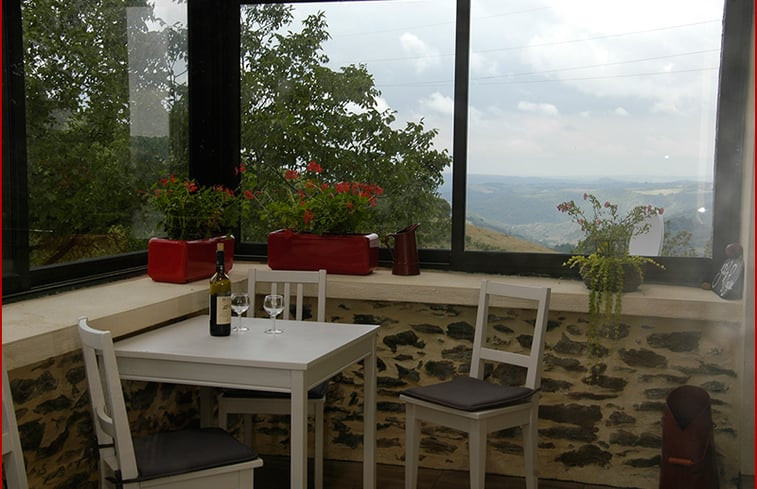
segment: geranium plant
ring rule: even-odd
[[[178,179],[173,174],[157,181],[148,192],[141,192],[146,202],[162,214],[161,224],[168,238],[176,240],[187,240],[204,239],[229,234],[249,212],[249,201],[253,196],[251,192],[235,191],[220,185],[216,186],[199,186],[194,179]]]
[[[340,234],[369,232],[371,216],[384,190],[379,186],[363,182],[341,180],[331,181],[323,177],[323,166],[311,160],[302,171],[291,169],[284,170],[277,185],[267,185],[264,190],[256,190],[253,195],[259,207],[260,219],[274,227],[290,229],[294,231],[318,234]],[[245,181],[245,187],[254,186],[257,182]]]
[[[643,282],[643,267],[647,264],[662,267],[650,258],[628,254],[631,237],[649,232],[650,224],[646,221],[653,215],[663,213],[663,209],[652,205],[634,207],[624,215],[619,214],[617,204],[602,201],[592,194],[584,194],[583,198],[590,204],[591,210],[589,215],[572,200],[563,202],[556,206],[558,210],[570,216],[572,221],[579,225],[585,237],[577,243],[577,252],[581,253],[571,257],[565,264],[571,268],[578,267],[579,272],[589,290],[589,322],[587,336],[590,355],[598,355],[601,350],[597,340],[602,332],[611,337],[617,337],[619,321],[622,310],[622,292],[633,290]]]

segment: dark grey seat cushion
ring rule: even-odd
[[[254,460],[258,458],[257,453],[237,440],[227,432],[219,428],[204,428],[161,433],[133,439],[135,456],[140,476],[138,480],[146,480],[175,475]]]
[[[403,391],[405,395],[457,409],[471,412],[501,407],[522,402],[530,398],[535,391],[526,387],[503,386],[490,383],[471,377],[459,377],[450,381],[427,386],[420,386]]]
[[[224,397],[241,398],[276,398],[287,399],[291,397],[289,392],[276,392],[234,389],[224,391]],[[319,399],[325,397],[328,385],[328,380],[307,391],[308,393],[308,399]]]

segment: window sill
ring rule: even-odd
[[[87,316],[94,327],[111,330],[116,338],[180,317],[207,309],[207,280],[182,285],[153,282],[147,275],[108,284],[10,304],[3,306],[2,334],[3,352],[9,369],[21,367],[76,350],[80,347],[77,331],[77,321],[80,316]],[[477,306],[479,285],[482,279],[500,280],[526,285],[552,287],[551,311],[587,312],[587,291],[582,282],[575,280],[495,275],[440,271],[423,271],[418,276],[395,276],[389,269],[383,268],[368,276],[330,275],[327,292],[329,300],[340,299],[466,305]],[[709,291],[691,287],[645,284],[640,290],[624,295],[623,310],[624,315],[697,320],[719,320],[740,321],[743,314],[743,301],[725,301]],[[264,264],[236,263],[230,274],[233,284],[244,282],[250,267],[268,267]]]

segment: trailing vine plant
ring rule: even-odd
[[[558,210],[569,215],[581,228],[585,237],[577,244],[576,251],[580,253],[573,256],[563,265],[573,268],[577,267],[580,275],[589,290],[589,320],[586,334],[588,354],[595,359],[599,357],[601,352],[600,338],[604,336],[614,340],[618,337],[622,310],[622,294],[634,290],[644,281],[644,265],[663,267],[651,258],[628,254],[629,242],[633,236],[648,233],[650,226],[646,219],[654,215],[664,213],[662,208],[651,206],[636,206],[623,216],[618,213],[618,205],[607,202],[602,203],[597,197],[591,194],[584,194],[584,200],[590,202],[592,215],[588,216],[574,201],[566,201],[556,206]],[[598,365],[595,365],[592,372],[596,377]]]

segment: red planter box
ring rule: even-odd
[[[194,240],[188,241],[153,238],[148,242],[148,275],[156,282],[185,283],[211,277],[215,272],[216,247],[218,242],[224,242],[224,258],[225,268],[227,272],[232,269],[234,253],[234,237],[218,237],[205,240]]]
[[[314,270],[325,269],[328,273],[358,275],[368,275],[378,266],[379,239],[377,234],[331,235],[320,235],[304,233],[297,233],[290,230],[279,230],[268,234],[268,264],[271,269],[278,270]]]

